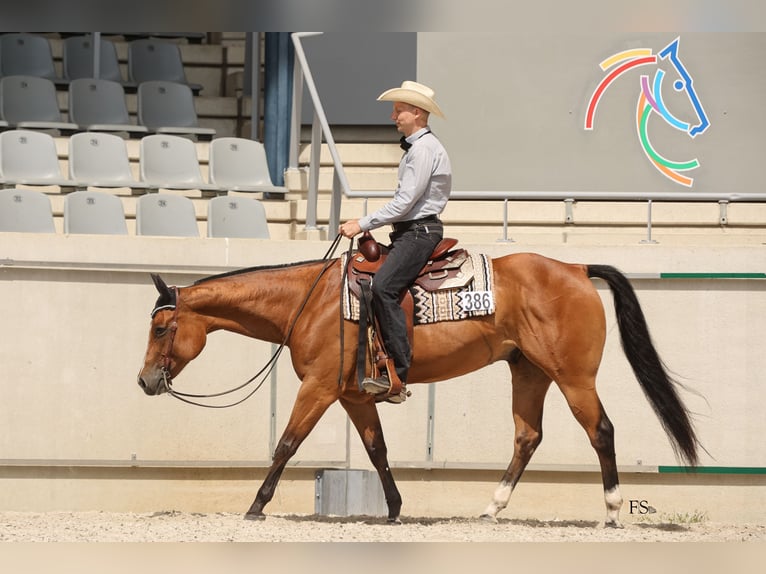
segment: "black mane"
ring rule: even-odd
[[[253,272],[273,270],[312,264],[324,261],[325,260],[319,259],[299,262],[283,264],[259,266],[240,269],[226,272],[202,278],[195,281],[192,285],[198,285],[212,280],[236,276]]]

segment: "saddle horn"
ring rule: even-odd
[[[367,261],[374,262],[380,258],[380,246],[369,231],[365,231],[359,239],[358,242],[358,248]]]

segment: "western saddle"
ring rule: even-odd
[[[381,369],[386,369],[391,385],[388,392],[376,396],[376,401],[381,401],[402,391],[402,384],[385,349],[374,312],[370,287],[373,277],[387,257],[387,248],[377,242],[369,232],[365,232],[358,241],[358,251],[349,258],[346,269],[349,289],[360,301],[359,346],[357,361],[357,377],[361,389],[361,382],[365,375],[368,357],[372,367],[372,377],[378,376]],[[434,249],[431,256],[419,273],[414,283],[426,291],[433,291],[461,286],[465,285],[472,277],[465,278],[460,266],[469,258],[465,249],[453,249],[459,240],[451,238],[443,238]],[[412,345],[414,326],[414,300],[408,288],[400,296],[400,304],[404,311],[407,325],[407,335]]]

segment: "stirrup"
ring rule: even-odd
[[[407,390],[405,384],[402,385],[402,390],[397,394],[389,396],[381,400],[394,404],[399,404],[404,402],[407,397],[411,396],[411,392]]]

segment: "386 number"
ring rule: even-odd
[[[493,302],[492,293],[489,291],[468,291],[460,294],[461,296],[461,306],[463,310],[467,312],[478,311],[490,311],[493,307]]]

